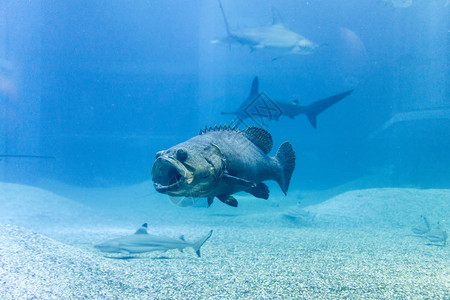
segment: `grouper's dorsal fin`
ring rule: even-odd
[[[271,151],[273,146],[273,142],[271,134],[267,131],[265,129],[257,127],[248,127],[247,129],[243,131],[244,135],[254,144],[260,148],[265,154],[267,154]]]
[[[226,131],[233,131],[240,132],[240,131],[235,124],[234,126],[231,125],[218,125],[220,126],[215,125],[214,127],[210,126],[211,127],[205,127],[205,129],[201,129],[199,133],[199,135],[201,135],[209,132]]]
[[[147,229],[148,226],[147,223],[145,223],[134,233],[137,234],[148,234]]]

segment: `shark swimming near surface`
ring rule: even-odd
[[[222,114],[227,115],[231,114],[237,116],[237,122],[241,122],[247,118],[252,118],[257,121],[260,120],[263,124],[265,119],[270,120],[277,120],[282,116],[286,116],[293,119],[296,116],[302,114],[306,115],[311,125],[315,128],[317,128],[317,116],[321,113],[353,92],[353,89],[347,91],[339,94],[316,101],[306,106],[300,105],[298,99],[291,102],[278,101],[273,99],[263,92],[259,92],[259,82],[258,77],[255,77],[252,84],[250,93],[246,100],[244,100],[237,110],[232,112],[222,112]]]
[[[226,38],[219,40],[214,40],[213,43],[223,42],[228,44],[235,43],[248,47],[253,51],[257,49],[273,49],[280,50],[281,56],[274,58],[274,60],[282,56],[293,54],[305,55],[312,54],[319,46],[301,35],[285,27],[282,22],[278,11],[272,6],[273,20],[272,25],[265,26],[232,30],[227,20],[221,1],[219,0],[219,5],[223,16],[226,29],[228,35]]]
[[[177,239],[168,237],[152,235],[148,234],[147,229],[148,225],[145,223],[132,235],[116,238],[102,243],[95,246],[98,249],[103,252],[112,253],[120,253],[125,254],[142,253],[154,251],[166,251],[172,249],[177,249],[183,253],[183,249],[190,247],[194,249],[198,257],[200,257],[200,249],[205,242],[211,237],[213,230],[209,231],[206,235],[200,238],[196,241],[192,243],[186,241],[183,235]]]

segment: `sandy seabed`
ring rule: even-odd
[[[241,206],[236,210],[215,202],[211,208],[180,208],[172,206],[165,197],[152,193],[144,198],[138,197],[148,188],[143,185],[113,190],[108,189],[73,191],[61,196],[40,188],[0,182],[0,299],[279,299],[337,299],[344,298],[357,299],[402,298],[417,299],[450,299],[450,246],[431,245],[410,231],[421,215],[427,215],[430,223],[440,221],[444,229],[450,209],[450,190],[381,189],[361,190],[344,193],[317,205],[303,209],[315,217],[309,219],[286,217],[286,211],[296,204],[296,199],[284,199],[278,208],[270,203],[237,196]],[[130,234],[144,222],[149,222],[149,233],[171,236],[185,234],[187,240],[195,240],[213,228],[214,233],[201,249],[201,258],[197,257],[191,248],[182,253],[175,250],[130,256],[106,255],[96,250],[93,245],[110,238]]]

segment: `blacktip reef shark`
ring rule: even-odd
[[[257,49],[273,49],[280,50],[281,56],[274,58],[274,60],[282,56],[293,54],[305,55],[312,54],[319,46],[301,35],[287,28],[283,25],[278,11],[272,6],[273,22],[270,26],[265,26],[232,30],[230,27],[225,14],[221,1],[219,0],[219,5],[223,16],[226,29],[228,35],[225,39],[211,41],[214,43],[222,42],[229,43],[237,43],[248,47],[253,51]]]
[[[278,101],[271,98],[263,92],[259,92],[259,84],[258,77],[255,77],[252,83],[250,94],[247,99],[243,101],[239,108],[235,111],[231,112],[221,112],[225,115],[230,114],[236,115],[239,122],[248,118],[254,118],[264,120],[264,119],[277,121],[281,116],[286,116],[293,119],[296,115],[305,114],[313,128],[317,128],[317,116],[321,113],[353,92],[353,89],[347,91],[339,94],[316,101],[306,106],[300,105],[298,99],[291,102]]]
[[[439,245],[444,247],[447,245],[447,241],[448,235],[446,231],[441,228],[441,226],[439,222],[437,222],[437,224],[434,229],[433,227],[424,237],[430,242],[430,245]]]
[[[171,249],[177,249],[182,252],[185,248],[190,247],[194,249],[198,257],[200,257],[200,247],[211,237],[213,230],[209,231],[206,235],[200,238],[196,241],[192,243],[186,241],[183,235],[177,239],[168,237],[152,235],[148,234],[147,229],[148,225],[145,223],[132,235],[116,238],[94,246],[103,252],[112,253],[130,254],[150,252],[153,251],[162,251],[164,252]]]
[[[442,229],[439,221],[434,228],[431,228],[430,224],[425,216],[421,216],[422,222],[417,226],[412,228],[413,233],[417,236],[423,237],[429,241],[428,245],[443,246],[444,248],[447,244],[448,235],[446,231]]]

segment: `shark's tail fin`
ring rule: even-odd
[[[213,230],[210,230],[208,234],[201,238],[197,241],[192,244],[192,247],[195,251],[199,258],[200,256],[200,249],[203,244],[211,237]]]
[[[226,29],[228,35],[231,36],[232,34],[231,35],[231,30],[230,30],[228,22],[226,17],[224,11],[222,4],[220,0],[218,0],[221,11],[223,16]]]
[[[277,180],[277,181],[281,188],[284,194],[286,195],[288,190],[292,174],[295,168],[295,159],[296,161],[295,152],[292,146],[289,142],[284,142],[279,148],[277,153],[275,157],[278,161],[282,168],[281,176]]]
[[[344,98],[348,95],[353,92],[353,89],[340,94],[339,94],[323,99],[314,102],[306,107],[307,111],[306,115],[309,121],[314,128],[318,127],[317,126],[317,116],[331,106]]]

